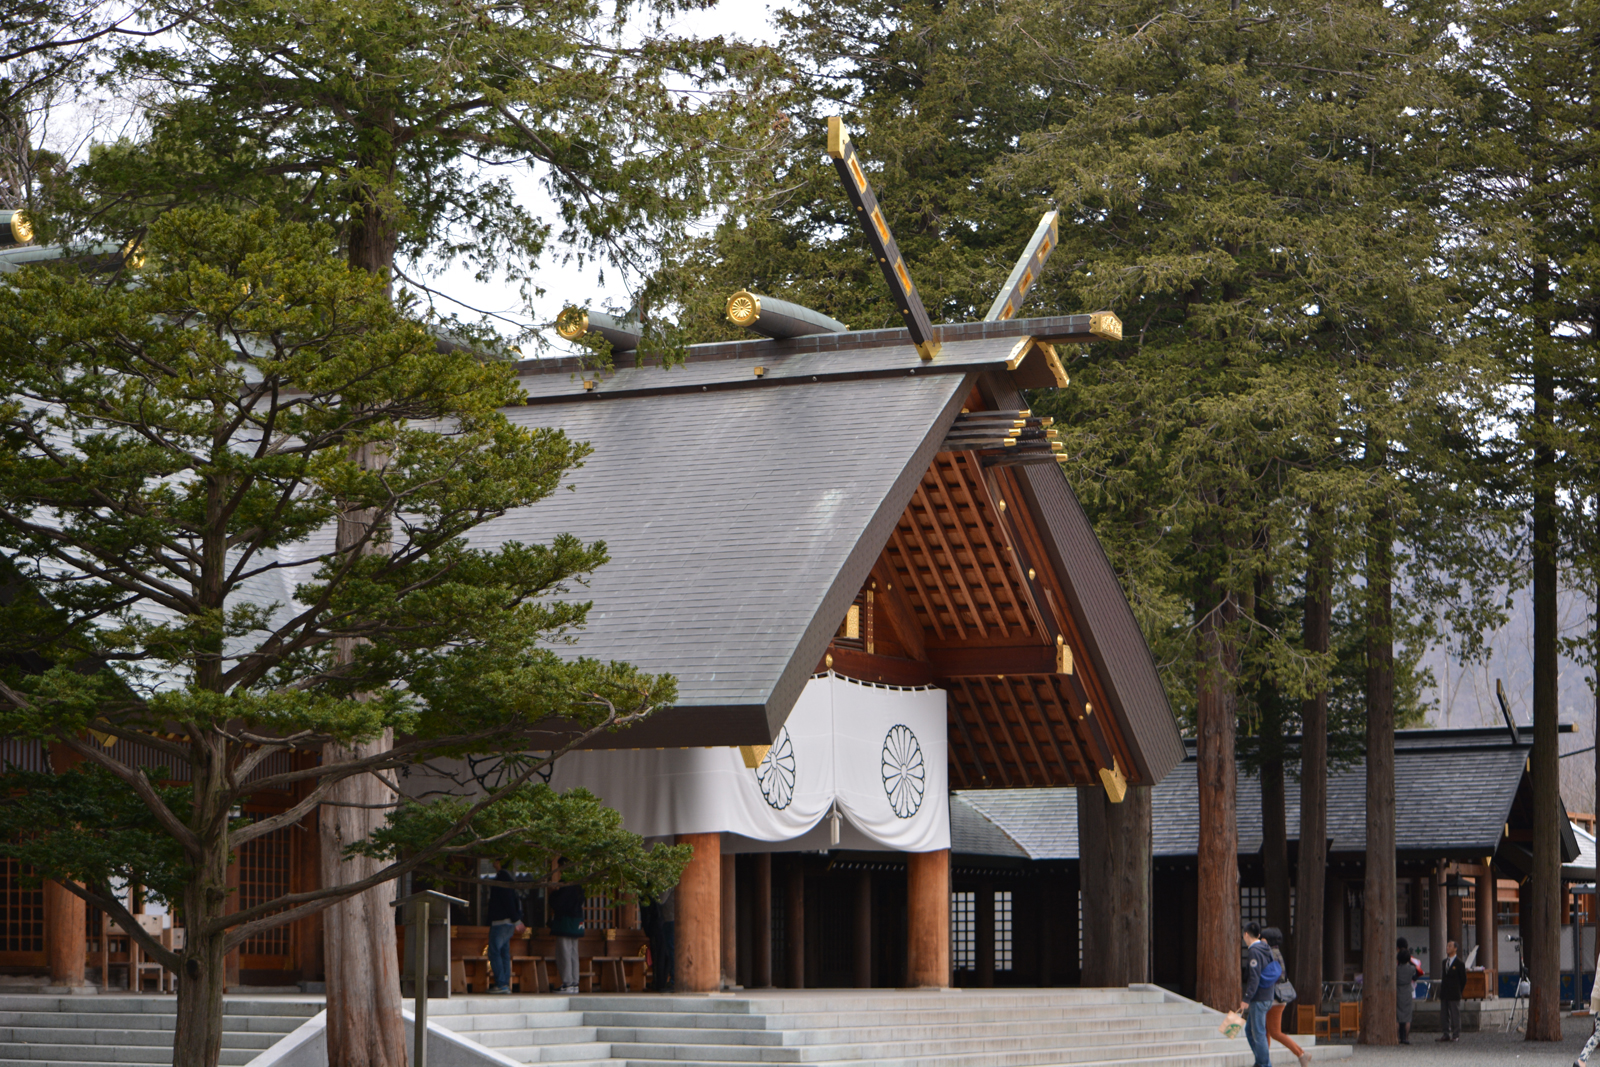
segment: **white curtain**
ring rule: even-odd
[[[583,785],[622,813],[626,827],[647,837],[716,832],[747,839],[751,849],[783,844],[793,848],[829,847],[832,832],[826,821],[836,805],[841,818],[840,847],[926,852],[949,847],[948,791],[945,692],[937,689],[897,689],[858,683],[830,673],[811,678],[779,735],[755,769],[748,768],[739,747],[571,752],[557,761],[551,781],[558,790]]]

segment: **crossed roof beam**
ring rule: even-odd
[[[869,245],[920,358],[932,361],[942,349],[936,326],[932,324],[902,253],[888,224],[855,145],[839,115],[828,117],[827,147]],[[741,289],[729,297],[725,308],[728,321],[770,338],[783,339],[816,334],[849,332],[846,324],[801,305]],[[983,320],[987,323],[1015,318],[1059,242],[1059,211],[1049,210],[1044,215]],[[634,312],[619,318],[570,306],[557,317],[556,327],[561,336],[572,341],[592,331],[601,335],[619,352],[636,350],[644,331]],[[1090,336],[1119,341],[1122,336],[1122,322],[1112,311],[1091,314]]]

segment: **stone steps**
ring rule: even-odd
[[[1059,990],[1015,993],[854,991],[834,993],[679,996],[589,995],[488,1000],[470,998],[441,1002],[431,1013],[438,1023],[521,1063],[622,1067],[766,1067],[1125,1067],[1249,1067],[1254,1060],[1243,1040],[1224,1040],[1216,1031],[1219,1015],[1152,986],[1121,990]],[[1348,1055],[1349,1049],[1324,1047],[1313,1052],[1318,1059]],[[1280,1047],[1274,1062],[1291,1065],[1293,1059]],[[521,1010],[536,1002],[537,1013]]]
[[[177,1003],[171,996],[132,996],[60,997],[55,996],[0,996],[0,1067],[138,1067],[171,1065]],[[223,1035],[218,1067],[244,1067],[321,1009],[321,1003],[309,999],[247,1000],[230,997],[224,1000]]]

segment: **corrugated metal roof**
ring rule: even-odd
[[[1499,744],[1466,745],[1455,739],[1451,748],[1441,748],[1424,739],[1416,746],[1396,749],[1396,844],[1398,851],[1492,854],[1499,842],[1528,757],[1528,747]],[[1077,859],[1077,813],[1075,789],[968,791],[956,794],[1036,859]],[[1187,759],[1153,789],[1152,801],[1153,855],[1170,857],[1193,856],[1197,850],[1199,823],[1195,762]],[[1328,788],[1328,831],[1333,852],[1359,852],[1365,849],[1365,762],[1331,771]],[[1258,852],[1262,841],[1259,780],[1240,769],[1236,806],[1240,855]],[[1286,811],[1289,840],[1299,839],[1299,782],[1286,780]]]

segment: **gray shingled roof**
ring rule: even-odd
[[[986,817],[970,802],[970,795],[959,794],[952,797],[949,811],[951,851],[958,854],[1031,858],[1028,853],[995,822]]]
[[[960,406],[963,374],[939,374],[900,380],[839,381],[730,392],[616,397],[584,404],[527,407],[507,412],[514,421],[530,426],[557,425],[573,438],[593,443],[594,453],[551,500],[487,523],[472,534],[475,542],[541,542],[561,532],[607,543],[611,558],[581,593],[594,604],[575,651],[677,676],[680,706],[625,734],[627,745],[766,743],[785,718],[872,563],[869,557],[855,575],[848,565],[871,528],[896,521]],[[823,611],[830,599],[839,600],[836,612]]]
[[[1482,855],[1496,851],[1530,752],[1527,745],[1512,746],[1501,730],[1451,732],[1451,737],[1428,737],[1429,731],[1406,731],[1396,742],[1396,844],[1399,852],[1458,852]],[[1035,859],[1078,859],[1076,797],[1073,789],[965,791],[955,795]],[[1152,797],[1153,855],[1175,857],[1195,855],[1198,841],[1198,803],[1194,760],[1190,757],[1155,787]],[[1359,852],[1365,849],[1365,762],[1330,772],[1328,828],[1332,852]],[[1237,820],[1240,854],[1257,853],[1262,841],[1259,780],[1240,771],[1237,789]],[[1298,840],[1299,783],[1291,778],[1285,783],[1289,840]],[[1478,734],[1475,745],[1460,735]],[[971,839],[981,843],[983,836],[974,832]]]
[[[519,364],[529,405],[507,413],[524,426],[555,426],[594,446],[593,456],[564,482],[573,492],[486,524],[472,535],[473,542],[544,541],[561,532],[607,543],[612,559],[580,593],[594,605],[574,652],[676,675],[680,702],[615,740],[628,747],[765,743],[784,721],[972,389],[983,381],[1028,387],[1054,383],[1045,353],[1030,338],[1088,339],[1088,315],[940,327],[944,348],[933,361],[921,360],[902,329],[694,346],[684,364],[635,366],[627,353],[614,371],[598,372],[568,358]],[[1149,652],[1114,575],[1064,477],[1051,466],[1018,469],[1045,514],[1040,520],[1115,714],[1144,777],[1156,781],[1182,757],[1182,746]]]

